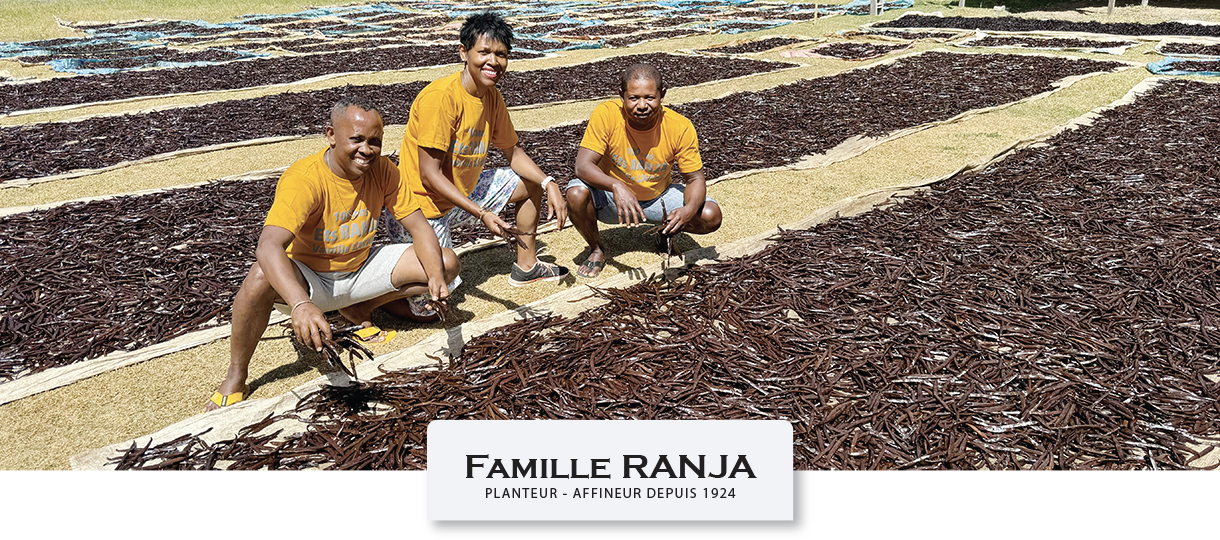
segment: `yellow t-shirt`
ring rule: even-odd
[[[599,104],[592,114],[580,145],[601,155],[598,166],[608,175],[625,183],[640,201],[652,200],[661,195],[671,182],[671,168],[675,162],[678,170],[684,173],[693,173],[703,168],[696,131],[691,121],[666,107],[662,111],[662,116],[649,131],[638,131],[628,126],[620,99]]]
[[[324,150],[296,162],[283,173],[277,185],[274,201],[264,224],[277,226],[293,232],[294,238],[287,251],[289,257],[302,262],[317,272],[355,271],[366,261],[376,232],[376,224],[383,207],[390,209],[396,219],[402,219],[421,207],[410,191],[400,190],[399,178],[392,162],[384,157],[378,158],[370,171],[355,182],[335,175],[324,162]]]
[[[489,143],[500,149],[507,149],[517,144],[518,138],[499,89],[493,88],[482,98],[476,98],[467,92],[461,83],[461,72],[431,82],[417,96],[410,109],[409,118],[402,146],[399,166],[404,186],[416,194],[425,216],[429,218],[439,217],[455,206],[438,193],[429,190],[424,186],[419,170],[419,147],[423,147],[446,151],[441,170],[465,196],[472,193],[483,170]]]

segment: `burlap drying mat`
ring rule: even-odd
[[[95,175],[136,165],[170,160],[182,157],[236,148],[258,146],[309,138],[322,138],[316,134],[309,136],[284,136],[270,137],[185,149],[173,152],[155,155],[135,160],[124,161],[104,168],[75,170],[67,173],[43,177],[16,179],[0,183],[0,189],[22,188],[42,183],[72,179]],[[143,190],[138,192],[99,197],[96,198],[111,198],[115,196],[141,194],[162,190]],[[46,205],[39,205],[39,207],[51,207],[82,200],[68,201]],[[11,208],[0,209],[0,215],[12,215]]]
[[[909,40],[920,41],[930,41],[940,43],[950,42],[972,34],[974,32],[955,29],[938,29],[938,34],[950,34],[946,37],[926,37],[922,38],[912,37],[899,37],[885,34],[873,33],[868,30],[851,29],[838,31],[833,36],[853,40],[862,39],[895,42],[904,42]],[[882,31],[899,34],[906,33],[913,34],[930,32],[926,29],[884,28],[873,28],[872,31]]]
[[[0,384],[0,405],[63,386],[110,371],[231,337],[232,324],[225,324],[191,332],[166,341],[131,351],[118,351],[93,359],[48,369],[37,373]],[[506,244],[503,239],[488,239],[455,248],[455,253],[459,256]],[[220,179],[222,181],[241,181],[266,180],[277,177],[283,172],[283,168]],[[288,321],[289,317],[277,311],[273,311],[268,326]],[[537,229],[540,234],[559,229],[557,222],[551,222]],[[150,190],[146,193],[154,193],[191,186],[176,186],[178,187]],[[108,199],[116,196],[86,198],[79,201]],[[52,207],[67,203],[56,203],[47,207]],[[0,213],[10,210],[2,209]]]
[[[372,378],[384,371],[436,364],[450,355],[456,355],[467,341],[492,329],[509,324],[525,316],[547,314],[572,316],[603,304],[604,300],[593,296],[589,286],[582,284],[519,308],[437,332],[411,347],[378,356],[373,360],[357,366],[357,376],[362,379]],[[209,413],[197,415],[171,425],[152,434],[80,453],[70,458],[71,468],[79,470],[110,469],[106,461],[135,444],[141,446],[166,442],[187,434],[199,434],[212,427],[202,438],[210,443],[234,437],[239,430],[272,414],[279,414],[293,409],[302,397],[328,383],[345,384],[347,376],[337,372],[307,382],[280,396],[247,401]],[[821,209],[802,219],[779,227],[783,229],[807,229],[834,218],[857,215],[881,206],[890,204],[919,190],[966,172],[980,170],[1023,148],[1040,143],[1067,129],[1090,123],[1095,116],[1109,109],[1129,103],[1165,78],[1143,80],[1119,100],[1088,112],[1054,129],[1015,142],[992,155],[965,165],[954,172],[915,183],[878,189],[844,199]],[[723,245],[700,248],[685,253],[687,265],[749,255],[762,250],[776,230],[768,231]],[[624,272],[597,284],[598,288],[625,287],[638,281],[639,275]],[[298,422],[286,420],[267,429],[283,429],[285,436],[301,432],[305,427]],[[644,275],[662,272],[662,262],[644,267]]]
[[[1053,84],[1054,89],[1020,100],[993,107],[971,110],[946,120],[924,124],[891,133],[881,138],[852,138],[824,154],[815,155],[795,164],[771,168],[736,172],[709,180],[709,184],[760,172],[804,169],[822,166],[856,156],[879,144],[899,138],[921,130],[959,121],[977,115],[1044,98],[1085,78],[1104,73],[1100,72],[1066,78]],[[124,162],[98,169],[79,170],[52,176],[28,179],[18,179],[0,183],[0,189],[24,187],[41,183],[78,178],[142,164],[169,160],[182,157],[229,149],[263,145],[319,137],[315,135],[270,137],[187,149]],[[994,54],[985,52],[965,51],[952,51],[940,48],[908,53],[865,65],[844,69],[841,73],[891,64],[905,58],[931,52],[943,52],[953,54]],[[754,74],[680,87],[684,89],[697,89],[764,75],[768,75],[806,68],[800,64],[772,72]],[[596,102],[610,98],[603,96],[597,98],[551,102],[513,107],[509,111],[533,109],[586,102]],[[1052,55],[1045,53],[1033,52],[1029,53],[1010,53],[1063,58],[1080,58],[1072,56]],[[1142,63],[1114,60],[1130,67],[1145,67]],[[175,107],[157,107],[138,112],[151,112]],[[96,116],[117,116],[130,113],[104,113]],[[0,216],[17,213],[0,209]],[[555,127],[580,122],[559,123]],[[43,208],[55,205],[39,205]],[[809,79],[799,78],[793,82]],[[781,63],[773,60],[762,61]]]
[[[794,50],[785,50],[780,52],[781,56],[787,58],[798,58],[796,57],[835,59],[850,61],[867,61],[886,56],[895,52],[904,51],[913,48],[916,42],[912,41],[902,47],[894,50],[874,52],[871,56],[856,58],[841,58],[831,55],[825,55],[818,52],[820,49],[829,48],[842,42],[829,42],[821,43],[808,49]]]

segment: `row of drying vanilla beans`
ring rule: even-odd
[[[949,28],[954,29],[1017,32],[1038,32],[1047,31],[1068,32],[1130,36],[1199,36],[1220,37],[1220,27],[1214,25],[1194,24],[1178,22],[1140,23],[1108,23],[1091,21],[1083,22],[1026,18],[1009,16],[999,17],[961,17],[957,16],[943,17],[928,15],[908,14],[893,20],[876,24],[874,28]]]
[[[1042,38],[988,35],[982,38],[970,41],[968,45],[975,47],[1017,47],[1040,48],[1092,48],[1096,49],[1129,46],[1136,44],[1135,42],[1111,41],[1106,41],[1086,39],[1064,38]]]
[[[457,61],[453,45],[409,45],[405,46],[299,56],[286,56],[236,61],[221,64],[62,77],[31,83],[0,85],[0,114],[18,111],[132,98],[195,92],[216,91],[289,83],[335,73],[370,72],[449,64]],[[516,58],[538,56],[523,51]]]
[[[293,92],[165,110],[88,118],[82,121],[47,123],[0,128],[0,138],[8,142],[0,151],[0,182],[11,179],[44,177],[80,169],[94,169],[182,150],[270,137],[320,135],[329,119],[329,108],[341,95],[362,95],[380,108],[385,124],[406,124],[411,103],[426,82],[349,86],[302,92]],[[677,56],[663,52],[610,58],[580,65],[512,72],[499,87],[508,105],[518,106],[611,96],[618,92],[618,75],[633,63],[650,63],[663,70],[672,88],[772,71],[795,65],[738,58]],[[33,153],[41,154],[41,160],[27,159]],[[261,120],[249,123],[252,114]]]

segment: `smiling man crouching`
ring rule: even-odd
[[[441,248],[411,191],[400,189],[399,173],[392,162],[382,157],[383,120],[375,106],[357,99],[344,99],[333,105],[325,132],[329,147],[292,165],[282,174],[256,248],[256,261],[234,299],[230,364],[226,377],[205,406],[205,411],[235,404],[248,396],[248,367],[258,341],[266,329],[275,302],[290,306],[293,331],[306,345],[320,352],[326,340],[332,339],[331,326],[323,312],[335,310],[352,323],[369,325],[371,311],[387,303],[423,293],[432,301],[444,301],[449,295],[447,285],[461,269],[455,252]],[[371,247],[383,209],[414,236],[415,243]],[[378,331],[370,327],[368,340],[377,340]]]

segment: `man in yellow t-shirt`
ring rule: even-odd
[[[566,219],[566,205],[559,187],[518,145],[518,138],[497,85],[506,72],[513,31],[500,16],[489,12],[469,16],[460,29],[459,54],[464,67],[458,72],[430,83],[418,94],[411,107],[401,150],[400,166],[404,188],[415,193],[442,246],[453,247],[451,229],[478,221],[495,235],[504,236],[509,225],[497,215],[509,202],[519,202],[515,227],[522,232],[509,282],[515,286],[562,279],[569,273],[566,268],[537,260],[534,235],[537,229],[543,192],[547,193],[549,214],[555,214],[561,227]],[[502,150],[511,167],[486,171],[483,166],[490,145]],[[385,228],[392,240],[407,240],[398,228],[388,221]]]
[[[577,178],[569,183],[566,195],[573,223],[589,245],[590,253],[577,270],[577,276],[595,278],[605,266],[607,257],[599,235],[597,222],[637,225],[643,222],[664,223],[661,233],[667,235],[683,232],[707,234],[720,228],[722,216],[719,204],[706,196],[706,183],[695,128],[688,119],[661,105],[666,89],[660,73],[650,64],[636,64],[625,70],[620,79],[620,99],[602,103],[593,111],[578,151],[575,166]],[[685,187],[670,184],[674,166],[686,179]],[[670,211],[663,216],[662,207]]]
[[[206,411],[241,402],[248,393],[248,366],[257,344],[267,326],[272,308],[278,302],[290,307],[293,331],[305,344],[320,352],[326,341],[332,340],[331,327],[323,312],[335,310],[351,322],[368,326],[371,312],[386,303],[425,293],[434,301],[443,301],[450,295],[446,284],[456,277],[460,268],[455,252],[441,248],[411,191],[400,190],[399,172],[394,164],[380,156],[383,134],[382,117],[374,106],[356,99],[342,99],[332,107],[326,133],[328,147],[291,165],[282,175],[258,242],[255,262],[234,299],[230,364],[226,377],[205,407]],[[383,208],[414,236],[416,243],[371,246]]]

